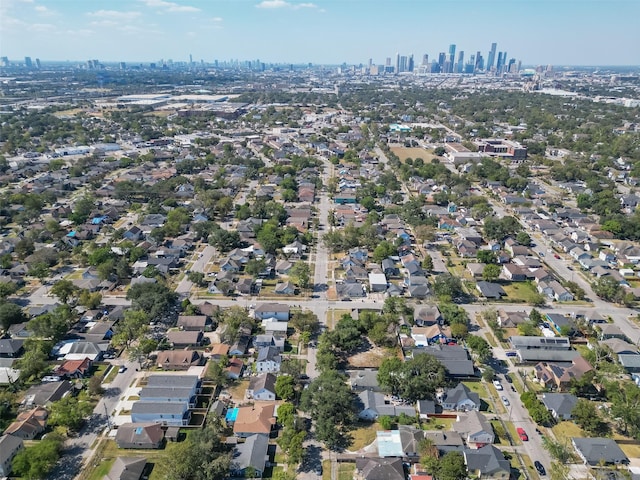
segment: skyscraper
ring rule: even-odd
[[[412,53],[408,58],[407,69],[408,72],[413,72],[414,70],[414,58]]]
[[[422,65],[424,66],[428,65],[429,61],[429,56],[428,54],[424,54],[422,60]]]
[[[399,73],[400,69],[400,54],[398,53],[396,53],[395,74]]]
[[[26,56],[24,60],[25,60],[25,67],[30,68],[33,66],[31,57]]]
[[[453,70],[457,73],[463,73],[464,71],[464,51],[459,51],[457,64],[455,70]]]
[[[492,43],[491,45],[491,49],[488,56],[487,65],[487,71],[489,71],[493,68],[495,60],[495,56],[497,47],[497,43]]]
[[[444,66],[445,68],[446,59],[446,55],[443,51],[439,53],[438,62],[438,72],[440,73],[444,73],[445,71]]]
[[[453,71],[453,67],[455,60],[456,45],[454,44],[450,44],[449,49],[449,55],[448,59],[449,63],[449,68],[448,73],[452,73]]]

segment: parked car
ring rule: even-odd
[[[510,407],[510,403],[508,399],[504,396],[501,397],[501,398],[504,405],[508,407],[509,405]]]
[[[493,380],[493,384],[496,389],[496,390],[501,391],[503,390],[503,388],[499,380]]]
[[[515,430],[517,430],[518,435],[522,441],[528,441],[528,436],[526,432],[522,427],[519,427]]]
[[[536,460],[534,463],[534,466],[539,474],[542,476],[546,475],[546,471],[544,467],[541,463],[541,462]]]
[[[120,373],[124,373],[126,370],[127,369],[126,366],[123,365],[119,367],[118,372]]]
[[[560,259],[561,258],[558,254],[554,254],[554,258],[556,259]]]

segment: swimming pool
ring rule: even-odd
[[[234,409],[229,409],[226,414],[225,419],[228,422],[235,422],[236,418],[237,418],[239,409],[237,408],[232,408]]]

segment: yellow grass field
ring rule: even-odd
[[[430,162],[433,158],[437,158],[436,157],[431,150],[426,150],[422,148],[393,147],[390,147],[392,152],[399,157],[400,161],[404,162],[408,158],[416,159],[421,158],[426,162]]]

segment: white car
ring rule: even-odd
[[[496,389],[496,390],[501,391],[503,390],[503,386],[501,385],[500,381],[496,380],[493,380],[493,384]]]

